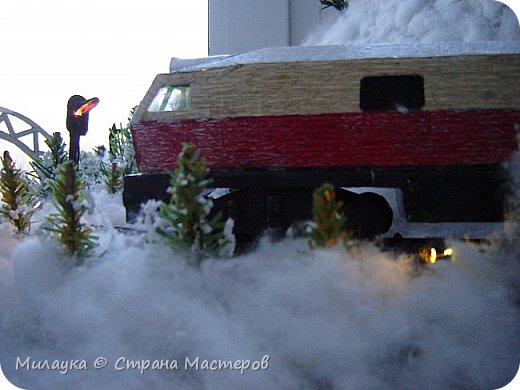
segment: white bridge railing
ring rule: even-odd
[[[50,138],[49,134],[33,121],[23,115],[8,109],[0,107],[0,138],[17,146],[21,150],[28,155],[34,157],[40,156],[43,153],[40,148],[41,143],[39,142]],[[29,145],[21,139],[32,135]],[[14,125],[11,118],[12,118],[18,118]],[[23,122],[23,126],[18,124],[21,120]]]

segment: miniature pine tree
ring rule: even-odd
[[[44,141],[49,148],[49,152],[45,154],[45,159],[39,158],[33,158],[33,160],[30,164],[38,177],[42,185],[42,191],[45,192],[50,188],[48,182],[55,179],[58,167],[66,161],[68,160],[68,154],[65,150],[66,146],[60,133],[55,131],[50,138]]]
[[[103,164],[102,159],[100,156],[93,152],[81,151],[80,154],[79,162],[77,165],[77,170],[87,187],[99,185],[103,183],[103,174],[102,170],[100,166]]]
[[[137,167],[133,145],[132,136],[128,125],[124,128],[121,124],[118,129],[114,123],[109,132],[109,158],[111,162],[115,161],[124,168],[124,174],[136,173],[136,167]]]
[[[59,132],[54,132],[49,140],[46,140],[45,142],[49,148],[51,154],[52,160],[52,167],[56,169],[63,163],[68,160],[68,155],[65,149],[66,146],[62,137]]]
[[[160,217],[168,223],[169,228],[156,230],[163,236],[168,244],[177,249],[190,250],[194,257],[194,263],[198,266],[204,257],[211,256],[229,255],[233,253],[234,239],[231,232],[233,227],[230,218],[224,225],[221,213],[217,213],[212,219],[208,219],[212,206],[211,200],[202,196],[203,192],[211,182],[206,178],[209,172],[205,159],[200,156],[200,150],[189,144],[184,144],[178,159],[178,168],[171,174],[170,187],[168,191],[171,195],[170,204],[163,204],[160,208]]]
[[[108,148],[109,164],[101,163],[101,172],[105,178],[105,183],[109,193],[115,193],[122,188],[124,175],[137,172],[137,166],[131,133],[128,125],[124,128],[121,124],[118,129],[114,123],[109,130],[109,150]],[[133,109],[130,114],[133,115]],[[129,121],[132,120],[130,116]]]
[[[336,200],[336,196],[334,187],[330,183],[326,183],[314,191],[313,196],[313,219],[314,225],[310,233],[310,245],[313,247],[330,247],[334,245],[341,239],[346,238],[346,232],[343,231],[343,226],[346,220],[346,216],[341,212],[342,202]]]
[[[102,174],[105,178],[105,184],[107,189],[109,193],[114,194],[120,190],[123,185],[123,181],[124,169],[119,167],[115,161],[110,164],[101,163],[100,169]],[[111,168],[107,169],[107,164]]]
[[[94,148],[94,153],[98,156],[102,158],[106,155],[106,147],[103,145],[99,145],[95,147]]]
[[[53,192],[53,201],[58,213],[49,215],[48,220],[50,224],[49,231],[54,234],[63,245],[67,255],[76,256],[76,264],[79,265],[83,263],[83,258],[94,245],[95,237],[91,235],[91,230],[80,221],[87,208],[83,192],[84,184],[81,180],[73,161],[69,160],[59,167],[57,177],[55,181],[50,184]]]
[[[320,0],[320,2],[323,6],[321,10],[323,10],[327,8],[332,7],[341,12],[347,9],[348,7],[348,1],[346,0]]]
[[[5,151],[1,159],[2,165],[2,169],[0,175],[0,190],[1,198],[0,215],[7,219],[17,228],[18,233],[25,234],[29,232],[30,226],[30,221],[31,217],[38,207],[38,202],[35,197],[31,195],[27,182],[23,178],[20,170],[16,168],[14,163],[10,156],[9,152]]]

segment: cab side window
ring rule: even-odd
[[[400,76],[372,76],[361,79],[360,86],[360,107],[362,111],[400,111],[419,110],[425,105],[424,88],[424,77],[417,75],[404,75]]]

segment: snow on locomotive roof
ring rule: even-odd
[[[221,68],[247,64],[322,61],[357,59],[391,58],[437,57],[464,55],[486,55],[509,54],[520,54],[520,42],[512,41],[508,42],[480,42],[462,43],[458,42],[429,44],[381,44],[359,45],[329,46],[299,46],[266,48],[237,55],[227,56],[219,56],[187,60],[172,58],[170,65],[170,72],[188,72],[211,68]]]

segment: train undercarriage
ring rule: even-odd
[[[234,232],[239,248],[248,248],[267,230],[273,237],[284,237],[290,228],[295,235],[303,234],[301,227],[312,218],[312,192],[326,181],[336,186],[336,197],[343,202],[343,211],[347,217],[345,228],[352,232],[354,238],[363,239],[385,238],[387,247],[411,245],[407,237],[391,228],[398,213],[411,223],[462,223],[501,222],[504,215],[504,200],[507,193],[507,174],[500,165],[476,165],[463,167],[423,167],[332,169],[328,168],[233,170],[214,169],[210,173],[213,188],[227,189],[207,194],[213,198],[213,212],[222,212],[225,218],[230,217],[235,221]],[[133,220],[139,211],[141,204],[149,199],[168,201],[166,190],[169,185],[169,174],[139,174],[125,177],[124,201],[129,221]],[[401,193],[399,211],[376,188],[391,188]],[[422,237],[425,241],[443,239],[443,232],[439,232],[432,237]],[[356,187],[375,188],[364,192],[356,191]],[[418,241],[416,236],[412,242]]]

